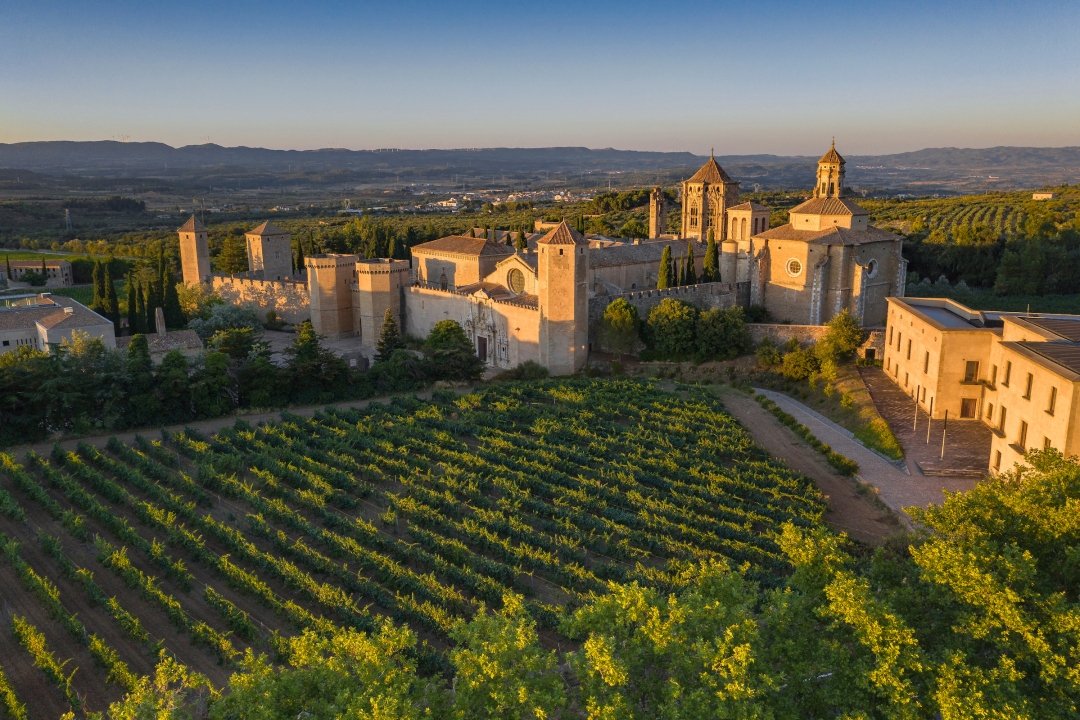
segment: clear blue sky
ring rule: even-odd
[[[0,15],[0,142],[107,139],[121,135],[179,145],[205,142],[283,148],[465,147],[574,145],[630,149],[733,153],[819,154],[832,135],[847,154],[884,153],[939,146],[1080,145],[1080,3],[970,2],[620,2],[526,3],[518,2],[250,3],[60,2],[4,2]]]

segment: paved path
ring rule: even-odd
[[[911,519],[902,509],[911,506],[925,507],[931,504],[941,504],[944,498],[943,491],[969,490],[975,486],[976,480],[968,478],[934,477],[908,474],[852,438],[851,433],[802,404],[785,395],[767,390],[758,390],[764,395],[778,404],[782,409],[811,430],[818,439],[828,444],[836,451],[857,462],[860,468],[859,479],[876,487],[882,501],[909,523]]]

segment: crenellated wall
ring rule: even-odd
[[[638,310],[639,317],[646,318],[650,309],[658,305],[666,298],[672,298],[686,302],[703,310],[718,308],[724,309],[735,306],[748,307],[750,286],[748,282],[741,283],[704,283],[695,285],[674,287],[661,290],[657,289],[634,291],[617,295],[595,295],[589,298],[588,321],[590,338],[595,338],[605,310],[611,302],[620,297],[626,300]]]
[[[307,284],[301,280],[270,281],[230,275],[213,274],[212,279],[212,290],[228,303],[253,307],[261,321],[269,310],[275,311],[280,319],[288,323],[295,324],[311,319],[309,296]]]

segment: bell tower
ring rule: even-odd
[[[186,223],[178,229],[183,280],[186,285],[196,285],[210,282],[211,272],[208,249],[207,230],[193,214]]]
[[[538,261],[537,272],[538,309],[540,313],[539,348],[540,364],[545,366],[552,375],[570,375],[584,366],[587,359],[588,327],[588,300],[587,291],[588,241],[563,221],[537,242]]]
[[[818,160],[817,179],[814,190],[813,198],[841,198],[844,193],[845,160],[835,151],[835,139],[833,139],[831,150]]]
[[[650,194],[649,238],[658,238],[666,232],[667,208],[667,198],[663,191],[660,187],[655,187]]]

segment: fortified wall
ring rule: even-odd
[[[588,299],[588,321],[590,337],[596,337],[605,311],[609,304],[617,298],[623,298],[636,308],[640,318],[646,318],[650,309],[658,305],[666,298],[674,298],[695,306],[702,310],[724,309],[736,306],[748,307],[750,303],[750,282],[728,283],[719,282],[673,287],[661,290],[656,289],[640,290],[614,295],[594,295]]]
[[[239,276],[214,274],[211,279],[213,291],[229,304],[253,307],[262,320],[267,312],[273,309],[281,320],[291,324],[295,324],[311,319],[308,287],[304,280],[290,280],[272,281]]]

